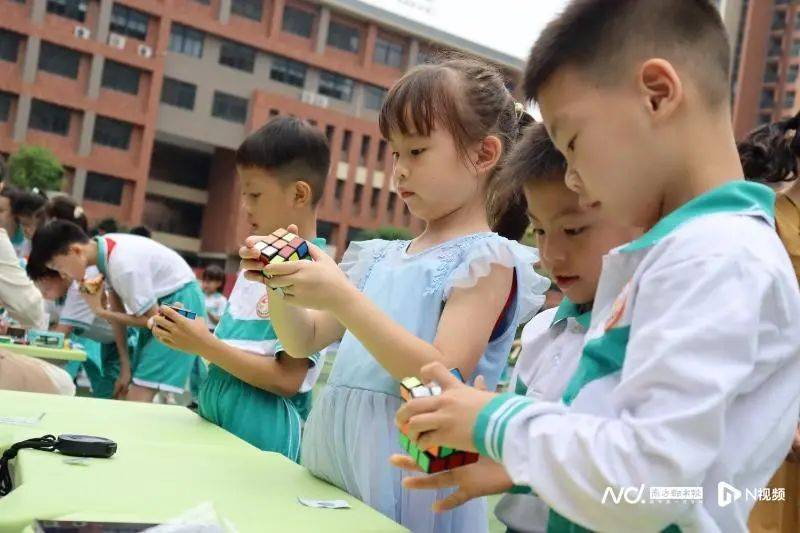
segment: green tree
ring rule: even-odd
[[[9,157],[7,173],[9,182],[18,187],[29,190],[36,187],[42,190],[61,190],[63,169],[59,161],[50,149],[45,147],[26,145],[22,145],[18,151]]]
[[[393,240],[411,240],[414,236],[411,231],[405,228],[388,226],[372,230],[363,230],[358,233],[355,239],[358,241],[374,239]]]

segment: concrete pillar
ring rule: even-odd
[[[44,21],[44,17],[46,13],[46,0],[33,0],[31,11],[31,19],[34,25],[42,25]]]
[[[20,143],[25,140],[27,133],[31,107],[32,97],[28,94],[21,94],[18,99],[17,103],[16,116],[13,131],[13,138],[15,142]]]
[[[113,0],[101,0],[97,28],[95,34],[98,41],[105,43],[108,41],[109,30],[112,10],[113,8]]]
[[[408,54],[407,69],[413,68],[417,63],[417,59],[419,52],[419,42],[416,38],[412,38],[409,44]]]
[[[76,168],[73,181],[73,186],[71,194],[77,203],[82,203],[84,196],[87,178],[87,170],[84,168]]]
[[[102,74],[104,66],[104,57],[98,54],[94,54],[92,60],[88,84],[87,94],[90,99],[98,99],[102,80]]]
[[[218,15],[220,23],[226,24],[229,22],[231,11],[231,0],[221,0],[220,4],[219,15]]]
[[[323,54],[327,43],[330,20],[330,9],[327,7],[321,7],[319,23],[315,48],[316,54]]]
[[[38,62],[41,44],[41,38],[34,36],[28,36],[23,63],[23,74],[22,72],[23,83],[28,84],[33,84],[35,80],[36,74],[38,67]]]
[[[96,118],[96,113],[93,111],[86,111],[83,115],[81,134],[79,140],[78,156],[85,157],[90,156],[93,140],[93,135]]]

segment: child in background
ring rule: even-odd
[[[409,402],[398,411],[397,424],[409,424],[410,437],[423,449],[437,444],[475,450],[504,466],[505,487],[524,484],[552,507],[547,531],[745,531],[752,498],[715,498],[725,482],[743,492],[763,487],[785,457],[796,429],[800,395],[800,294],[794,272],[773,226],[774,194],[767,187],[743,181],[731,122],[729,100],[730,49],[721,16],[711,0],[575,0],[543,31],[532,50],[524,76],[525,95],[538,101],[550,136],[568,163],[566,182],[586,207],[600,201],[600,210],[622,224],[645,229],[645,235],[606,254],[579,366],[561,401],[551,402],[479,391],[458,383],[440,363],[422,369],[423,379],[440,381],[443,395]],[[649,499],[651,487],[702,487],[704,498],[696,504],[691,498]],[[608,504],[605,492],[641,486],[646,499]],[[425,477],[413,485],[437,489],[449,481],[442,475]],[[485,476],[480,483],[492,492],[502,488],[502,479]]]
[[[117,381],[124,387],[119,395],[133,401],[151,402],[158,391],[183,393],[196,358],[163,345],[155,339],[147,328],[147,319],[157,314],[161,304],[174,305],[179,303],[197,314],[197,322],[205,328],[205,311],[203,293],[191,268],[176,252],[153,240],[138,236],[112,233],[90,239],[80,227],[70,221],[54,220],[41,225],[34,235],[30,261],[56,271],[66,278],[79,282],[87,276],[90,267],[96,267],[105,277],[105,283],[97,293],[82,295],[95,315],[110,322],[118,330],[117,339],[127,326],[140,328],[131,361],[120,350],[120,376]],[[107,309],[102,300],[105,284],[110,290]]]
[[[30,243],[25,237],[22,226],[18,222],[13,213],[13,204],[16,199],[22,192],[15,187],[3,183],[0,189],[0,225],[6,232],[10,240],[16,255],[19,259],[23,259],[27,257],[30,251]]]
[[[214,265],[209,265],[203,272],[201,285],[205,296],[205,304],[208,328],[212,333],[219,322],[220,318],[226,307],[227,301],[222,292],[225,282],[225,274],[221,267]]]
[[[453,59],[437,64],[420,65],[408,72],[389,92],[380,115],[381,132],[391,143],[394,162],[393,181],[411,213],[427,222],[424,233],[412,241],[353,241],[344,255],[340,268],[316,247],[310,246],[314,260],[262,266],[252,248],[260,237],[250,237],[241,252],[249,278],[263,282],[262,270],[267,276],[272,322],[284,347],[292,356],[305,357],[341,338],[341,344],[326,388],[315,404],[305,430],[302,462],[313,474],[340,487],[413,531],[463,532],[487,530],[486,502],[480,500],[451,514],[436,516],[429,509],[437,494],[403,492],[400,471],[385,468],[388,456],[401,451],[392,418],[400,404],[399,379],[419,373],[420,366],[434,360],[459,369],[467,379],[481,374],[493,389],[504,367],[518,325],[540,307],[548,281],[532,271],[538,257],[535,251],[491,232],[486,200],[505,150],[511,147],[528,116],[516,105],[497,69],[473,59]],[[491,214],[491,221],[502,220],[502,210]]]
[[[778,189],[775,206],[775,220],[778,233],[791,259],[796,276],[800,281],[800,182],[798,178],[800,166],[800,112],[794,117],[759,127],[748,135],[738,146],[746,179],[760,182]],[[800,529],[800,509],[798,503],[800,489],[800,425],[795,431],[792,448],[787,458],[770,481],[769,487],[785,489],[785,501],[759,501],[751,512],[748,524],[748,530],[755,533],[770,532],[794,533]]]
[[[324,362],[324,354],[315,354],[305,360],[289,357],[278,340],[270,320],[270,310],[265,283],[246,280],[242,271],[238,276],[227,306],[213,335],[194,321],[187,320],[164,308],[164,316],[154,319],[154,334],[168,346],[200,355],[211,363],[208,377],[201,389],[199,397],[199,412],[203,417],[261,449],[281,453],[296,462],[299,458],[302,425],[311,403],[311,392]],[[272,120],[245,140],[236,153],[236,164],[242,185],[243,207],[252,231],[267,234],[291,224],[293,232],[320,246],[325,246],[325,240],[316,237],[316,214],[319,201],[322,197],[330,163],[330,151],[324,134],[304,121],[289,117],[280,117]]]
[[[28,262],[27,273],[41,291],[45,300],[61,302],[59,314],[52,329],[61,332],[82,344],[87,354],[87,361],[82,364],[68,364],[65,368],[74,379],[82,366],[90,381],[93,396],[99,398],[119,398],[128,385],[119,381],[120,359],[128,359],[128,346],[125,328],[116,329],[107,321],[95,315],[80,294],[78,283],[64,278],[57,272],[34,262]],[[86,217],[81,206],[68,196],[57,196],[50,200],[42,210],[48,220],[66,220],[74,223],[86,232],[88,226]],[[90,279],[97,277],[100,273],[96,266],[86,268],[86,277]],[[120,351],[124,351],[124,355],[120,357]]]
[[[524,327],[521,338],[522,349],[512,375],[510,389],[537,401],[560,401],[578,365],[584,337],[590,322],[592,305],[600,276],[603,256],[611,249],[632,240],[639,232],[623,227],[601,215],[599,206],[579,206],[578,196],[565,186],[566,161],[556,149],[542,124],[534,124],[528,128],[509,156],[498,182],[506,197],[523,189],[531,222],[541,256],[541,264],[565,296],[560,305],[540,313]],[[531,494],[508,494],[496,505],[495,514],[511,531],[546,532],[549,510],[543,501]],[[456,477],[470,475],[467,469],[479,471],[485,468],[503,469],[500,464],[485,460],[479,465],[471,465],[453,473]],[[407,465],[410,457],[402,456]]]
[[[45,207],[48,201],[48,197],[37,189],[31,191],[21,191],[12,202],[12,213],[21,228],[26,239],[30,241],[37,227],[45,219]]]

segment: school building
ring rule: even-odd
[[[458,50],[487,59],[504,70],[512,87],[519,78],[524,61],[356,0],[326,0],[319,2],[296,0],[0,0],[0,154],[13,153],[23,143],[48,146],[66,167],[65,190],[83,202],[92,221],[110,216],[127,225],[145,224],[154,230],[154,237],[184,254],[194,264],[227,259],[230,268],[246,230],[240,213],[240,189],[233,163],[234,151],[244,137],[274,115],[288,114],[308,119],[326,133],[332,148],[333,164],[320,210],[321,233],[340,252],[360,230],[392,225],[419,231],[421,222],[413,219],[390,185],[391,155],[377,128],[377,113],[388,88],[409,68],[442,50]],[[407,1],[409,9],[424,8],[426,0]]]
[[[730,34],[733,47],[733,61],[732,98],[735,134],[740,139],[758,125],[792,116],[800,110],[800,102],[797,97],[800,84],[800,1],[796,0],[721,0],[720,7]]]

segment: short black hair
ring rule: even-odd
[[[104,233],[118,233],[118,224],[115,218],[108,217],[110,218],[105,218],[100,221],[95,229],[99,232],[101,231]]]
[[[26,265],[26,273],[31,280],[35,282],[45,278],[60,277],[59,273],[46,267],[43,263],[29,260]]]
[[[611,83],[622,78],[621,71],[632,59],[660,57],[687,69],[710,105],[727,105],[730,73],[730,46],[725,28],[718,10],[710,0],[572,0],[562,14],[548,24],[533,46],[524,74],[524,91],[527,98],[536,99],[541,88],[555,72],[565,66],[572,66],[591,76],[593,81]]]
[[[304,181],[309,184],[312,190],[312,202],[315,206],[323,196],[324,188],[330,166],[330,150],[326,136],[317,128],[306,121],[293,117],[280,116],[272,119],[245,139],[236,151],[235,158],[236,165],[244,168],[253,167],[259,168],[274,174],[282,183],[286,184],[297,181]]]
[[[215,264],[211,264],[205,268],[202,277],[203,280],[212,281],[218,281],[224,283],[225,281],[225,273],[223,269],[219,266]]]
[[[129,232],[131,234],[137,235],[151,239],[152,233],[150,229],[143,225],[132,227]]]
[[[34,235],[31,244],[31,251],[28,260],[29,264],[34,263],[37,268],[48,264],[55,256],[65,254],[71,245],[78,243],[84,244],[89,242],[89,237],[80,227],[72,222],[61,220],[52,220],[40,226]]]
[[[38,191],[21,191],[12,201],[12,212],[15,217],[26,216],[35,216],[41,213],[47,202],[47,197],[42,193]]]

